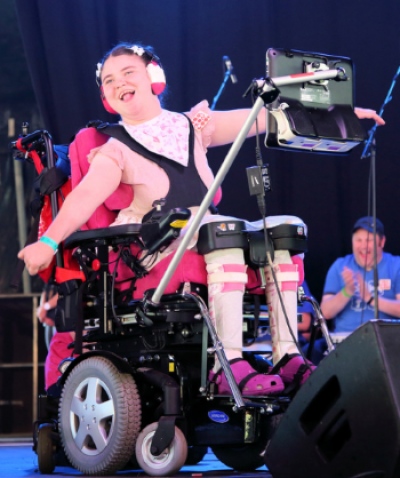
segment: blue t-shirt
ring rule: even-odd
[[[361,324],[375,318],[373,305],[368,305],[361,299],[360,294],[358,285],[355,293],[346,306],[335,318],[337,332],[351,332],[361,325]],[[400,293],[400,257],[392,255],[388,253],[383,253],[382,259],[378,265],[378,295],[387,299],[396,299],[396,295]],[[326,279],[323,294],[337,294],[345,285],[342,275],[342,272],[345,266],[355,272],[359,272],[364,277],[365,271],[365,281],[370,292],[373,293],[374,287],[373,270],[367,271],[357,264],[353,254],[352,254],[336,260],[329,270]],[[379,318],[386,319],[393,319],[394,317],[379,311]]]

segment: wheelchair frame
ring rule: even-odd
[[[61,284],[59,299],[61,315],[56,320],[58,330],[69,330],[71,326],[77,330],[77,350],[81,351],[81,331],[86,327],[93,329],[84,337],[90,351],[69,362],[59,382],[62,391],[58,419],[50,419],[49,399],[41,397],[39,419],[35,426],[34,449],[39,454],[39,468],[41,472],[51,472],[55,465],[54,454],[42,451],[54,448],[55,433],[61,429],[61,441],[69,461],[82,472],[105,474],[119,470],[133,454],[132,448],[137,438],[136,453],[145,472],[154,476],[165,476],[179,470],[187,458],[187,446],[212,446],[217,458],[236,469],[255,469],[263,464],[262,452],[279,420],[274,419],[284,413],[290,397],[245,397],[240,393],[203,299],[196,292],[183,292],[161,297],[200,222],[262,107],[273,99],[280,84],[304,82],[301,74],[297,78],[281,77],[257,86],[259,96],[246,122],[221,167],[196,216],[155,292],[142,300],[129,303],[126,310],[115,309],[112,299],[114,291],[109,289],[108,248],[123,245],[132,240],[136,241],[139,229],[132,226],[120,231],[116,228],[75,233],[65,241],[65,248],[77,248],[77,257],[86,280],[72,279]],[[119,446],[122,451],[102,452],[96,453],[96,444],[89,433],[79,440],[86,450],[84,458],[74,456],[80,428],[78,412],[63,409],[63,401],[76,408],[75,392],[79,389],[81,403],[85,402],[85,393],[92,399],[99,398],[93,390],[91,374],[97,368],[103,394],[114,400],[111,405],[116,418],[121,413],[110,391],[113,380],[133,397],[132,416],[136,417],[141,407],[146,426],[139,435],[140,424],[125,426],[124,438],[131,442],[123,447],[121,441],[111,443],[118,434],[114,424],[105,419],[101,431],[110,433],[110,448]],[[212,351],[218,356],[232,391],[232,397],[215,395],[212,384],[207,384],[208,354],[208,334],[212,340]],[[50,135],[36,132],[22,139],[22,146],[43,138],[47,152],[49,168],[55,166]],[[96,312],[85,317],[82,308],[82,300],[85,288]],[[187,366],[187,354],[197,354],[201,356],[201,373]],[[161,317],[167,321],[159,327],[160,335],[151,345],[145,337],[156,335],[148,331]],[[314,73],[315,80],[333,78],[340,74],[336,69]],[[185,319],[174,317],[178,300],[179,306],[184,305]],[[93,267],[93,255],[99,261],[100,267],[93,271],[86,266],[87,259]],[[129,344],[132,339],[135,346],[141,339],[144,349],[133,352]],[[50,194],[53,213],[57,208],[57,192]],[[94,277],[99,276],[98,285],[91,290],[90,274]],[[135,379],[144,391],[144,397],[138,398]],[[58,250],[57,265],[62,265],[62,251]],[[107,381],[101,368],[111,373],[111,379]],[[188,343],[194,348],[189,351],[181,346]],[[94,424],[97,418],[88,412]],[[188,412],[198,411],[192,418]],[[203,316],[205,326],[198,321]],[[152,421],[159,415],[156,426]],[[50,405],[54,407],[54,400],[50,398]],[[72,393],[67,387],[75,387]],[[85,364],[90,368],[85,373]],[[55,446],[60,449],[59,440]],[[110,315],[110,297],[112,310]]]

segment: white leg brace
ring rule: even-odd
[[[242,356],[242,343],[243,317],[242,313],[244,288],[247,281],[246,267],[242,249],[225,249],[221,250],[217,250],[205,255],[206,265],[208,276],[209,309],[210,315],[224,348],[228,361]],[[213,371],[217,372],[220,367],[217,360]]]
[[[266,267],[265,270],[267,284],[266,291],[266,295],[269,314],[270,326],[273,350],[273,363],[275,364],[287,353],[297,353],[298,351],[288,327],[280,302],[278,293],[273,278],[270,267]],[[289,251],[276,250],[273,263],[273,267],[291,328],[296,338],[297,336],[297,288],[299,277],[298,266],[292,263]]]

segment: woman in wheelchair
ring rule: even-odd
[[[98,65],[96,75],[102,101],[109,112],[119,114],[121,118],[116,134],[119,138],[112,137],[103,145],[91,150],[87,159],[90,164],[89,172],[67,197],[58,215],[41,240],[21,250],[18,256],[24,260],[30,274],[35,274],[49,265],[59,244],[88,221],[100,205],[110,198],[122,183],[132,188],[134,195],[129,206],[122,209],[111,226],[142,222],[143,217],[152,209],[158,200],[164,211],[177,207],[190,209],[193,217],[214,178],[206,158],[207,148],[232,143],[249,115],[249,110],[211,111],[204,100],[185,114],[167,111],[161,107],[160,96],[165,86],[165,76],[158,58],[151,49],[129,44],[120,44],[111,50]],[[280,394],[288,382],[292,382],[300,368],[303,372],[302,383],[310,373],[298,351],[284,316],[270,268],[266,267],[266,292],[272,334],[274,374],[258,374],[242,356],[242,300],[248,277],[242,248],[214,250],[204,255],[209,295],[209,310],[231,365],[234,377],[246,394],[257,395]],[[300,258],[283,251],[275,251],[273,266],[292,330],[297,331],[297,288],[303,279],[303,266]],[[149,272],[166,269],[166,263],[177,247],[177,239],[164,252],[156,257],[148,267]],[[209,378],[216,383],[220,394],[231,393],[224,374],[217,360]],[[56,350],[63,339],[54,337],[49,355],[59,357],[66,352],[66,344],[60,345],[62,353]],[[258,118],[260,132],[265,131],[265,115],[263,111]],[[189,272],[205,276],[198,261]],[[47,381],[48,388],[56,378],[53,370]],[[373,117],[373,113],[359,110],[357,115]],[[256,130],[254,125],[248,136],[254,135]],[[195,238],[190,247],[195,250],[196,242]]]

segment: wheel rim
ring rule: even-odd
[[[111,438],[113,433],[115,414],[114,402],[109,389],[103,381],[96,377],[89,377],[78,385],[73,395],[70,411],[70,423],[72,436],[76,445],[82,453],[93,456],[101,453],[107,446]]]
[[[142,454],[144,462],[151,468],[163,468],[170,463],[174,455],[175,444],[174,443],[174,439],[171,444],[158,456],[153,455],[150,451],[153,437],[156,431],[154,431],[148,434],[147,434],[143,441],[142,446]]]

